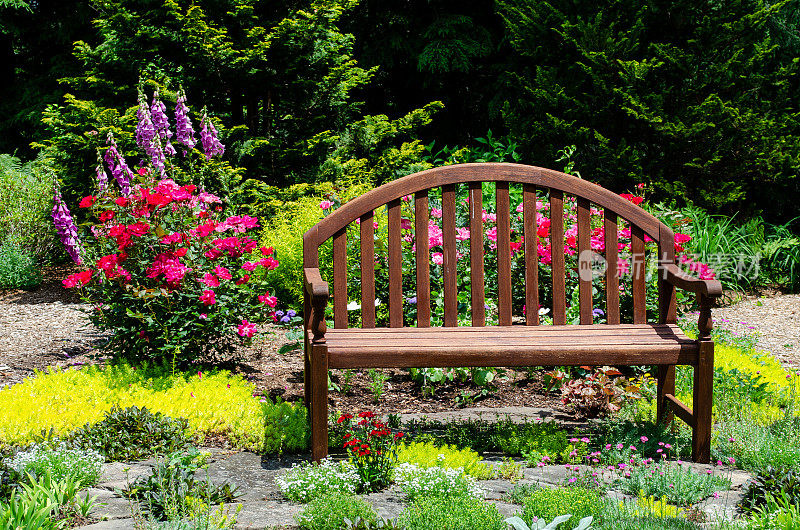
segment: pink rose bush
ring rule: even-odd
[[[131,171],[112,137],[103,158],[117,185],[110,183],[103,166],[98,166],[97,192],[81,200],[79,206],[86,210],[89,228],[81,235],[57,191],[53,216],[57,229],[74,260],[85,269],[64,279],[65,287],[79,289],[84,300],[95,306],[90,318],[100,329],[110,331],[109,350],[119,358],[187,363],[197,360],[214,361],[228,357],[238,343],[252,338],[259,330],[255,323],[273,317],[277,299],[268,292],[262,281],[251,281],[249,273],[261,269],[271,271],[279,265],[271,248],[259,248],[253,232],[259,227],[258,219],[244,215],[226,215],[223,199],[192,184],[180,184],[173,179],[178,157],[195,158],[194,168],[225,151],[208,116],[202,118],[201,142],[195,142],[184,94],[180,93],[176,110],[177,136],[170,131],[164,105],[156,95],[150,107],[142,95],[138,112],[137,142],[146,156],[146,163],[135,173]],[[205,152],[194,149],[199,144]]]

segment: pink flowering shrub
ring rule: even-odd
[[[272,271],[279,265],[271,248],[259,248],[253,232],[260,226],[257,219],[246,215],[226,215],[222,199],[190,183],[181,185],[173,180],[172,170],[178,162],[173,157],[196,157],[195,164],[203,164],[202,155],[192,148],[196,145],[185,105],[185,95],[180,95],[176,111],[179,134],[173,140],[164,106],[156,97],[150,108],[141,97],[137,140],[147,156],[145,165],[132,172],[110,138],[104,158],[118,185],[110,183],[103,166],[98,166],[97,192],[81,200],[79,206],[87,210],[88,230],[79,236],[67,208],[57,201],[53,217],[76,261],[85,269],[65,279],[65,287],[79,289],[84,300],[94,306],[89,320],[111,334],[107,348],[117,357],[133,360],[169,361],[184,364],[197,360],[217,361],[228,357],[237,344],[251,339],[259,330],[259,323],[272,316],[277,299],[263,287],[266,274],[260,274],[261,281],[250,280],[253,271]],[[221,154],[223,148],[209,119],[204,116],[201,143],[208,158]],[[184,152],[179,155],[172,141]]]

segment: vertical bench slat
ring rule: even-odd
[[[539,325],[538,264],[538,238],[536,216],[536,187],[529,184],[523,184],[523,210],[525,273],[526,305],[526,325]]]
[[[430,327],[430,276],[429,225],[429,212],[428,189],[415,193],[415,239],[417,318],[417,327]]]
[[[619,294],[618,255],[618,235],[617,214],[606,209],[604,212],[604,234],[605,256],[607,266],[606,273],[606,318],[608,324],[616,325],[620,323]]]
[[[339,329],[348,327],[348,322],[347,307],[348,303],[347,286],[347,254],[346,250],[347,238],[346,231],[346,227],[337,232],[333,237],[333,283],[334,287],[333,292],[334,324],[335,328]]]
[[[578,233],[577,237],[579,264],[579,283],[580,323],[584,325],[592,324],[593,320],[593,307],[591,259],[585,259],[589,257],[590,243],[590,213],[589,209],[590,205],[589,200],[582,197],[578,197],[577,202],[577,227]]]
[[[402,313],[403,309],[402,288],[401,211],[401,202],[398,198],[387,203],[388,213],[388,242],[389,294],[389,327],[402,327],[403,323]]]
[[[645,277],[645,270],[646,266],[645,257],[644,234],[643,230],[639,227],[635,225],[631,225],[631,250],[632,252],[630,269],[632,274],[632,281],[634,312],[634,324],[642,324],[646,323]]]
[[[374,266],[375,262],[374,245],[374,215],[372,211],[360,217],[360,258],[361,280],[361,299],[362,327],[367,328],[375,328],[375,281],[374,274],[375,270]]]
[[[511,280],[510,231],[510,215],[509,182],[498,182],[496,186],[496,211],[498,280],[498,323],[502,326],[510,326],[512,322],[512,308],[511,295],[512,291]]]
[[[471,309],[473,326],[485,326],[485,297],[484,274],[484,248],[482,187],[482,182],[469,182],[470,226],[470,256],[471,278]]]
[[[552,189],[550,195],[550,218],[551,262],[553,285],[553,325],[566,325],[565,266],[564,249],[563,191]]]
[[[675,287],[665,280],[662,270],[659,268],[658,282],[659,292],[659,324],[677,323],[677,313]],[[660,229],[658,249],[660,264],[662,267],[668,264],[673,264],[675,260],[674,234],[663,226]]]
[[[442,218],[443,248],[444,252],[443,259],[444,301],[444,326],[450,327],[457,326],[457,279],[456,232],[455,209],[456,189],[454,184],[442,186]]]

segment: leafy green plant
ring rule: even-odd
[[[309,530],[342,530],[346,528],[345,517],[351,521],[357,518],[375,523],[377,518],[373,508],[368,502],[358,497],[337,492],[318,497],[310,502],[303,511],[297,517],[298,524],[301,528]]]
[[[752,481],[750,481],[745,491],[741,505],[744,511],[754,512],[757,508],[768,505],[770,496],[782,499],[791,504],[800,504],[800,472],[796,469],[776,468],[772,466],[768,466],[759,472]]]
[[[435,466],[426,468],[413,464],[404,463],[396,466],[393,473],[394,482],[400,486],[409,502],[413,502],[418,499],[426,499],[438,496],[464,496],[474,498],[482,498],[482,491],[474,478],[464,473],[463,469],[454,469]]]
[[[143,459],[154,455],[171,453],[186,447],[189,443],[187,420],[181,418],[173,419],[158,412],[154,413],[145,407],[141,408],[134,406],[123,409],[113,408],[107,412],[103,420],[92,425],[87,424],[72,435],[73,442],[84,448],[93,448],[98,451],[109,461],[129,461]]]
[[[510,502],[514,504],[523,504],[524,502],[532,493],[541,487],[536,483],[526,483],[524,484],[518,484],[514,486],[508,494],[507,498],[507,502]]]
[[[494,470],[497,478],[508,480],[514,483],[521,479],[524,475],[522,470],[524,466],[522,462],[516,462],[510,457],[503,457],[502,462],[494,467]]]
[[[756,508],[749,522],[748,528],[754,530],[796,530],[800,529],[800,503],[796,500],[792,502],[785,493],[781,492],[780,494],[767,494],[766,502]]]
[[[408,530],[506,530],[507,526],[497,508],[494,504],[468,496],[454,495],[430,496],[422,498],[408,506],[401,514],[398,519],[401,525]]]
[[[478,479],[488,479],[493,477],[494,472],[491,466],[481,462],[481,457],[475,452],[469,449],[462,449],[449,445],[435,445],[430,442],[412,442],[399,446],[397,453],[397,462],[414,464],[422,468],[439,467],[454,469],[462,469],[466,474]]]
[[[306,462],[299,465],[293,464],[292,468],[275,480],[282,494],[291,501],[306,503],[318,497],[328,495],[336,492],[348,494],[356,494],[360,478],[355,468],[349,461],[335,462],[328,458],[318,464]]]
[[[41,274],[36,264],[35,257],[15,244],[8,242],[4,242],[0,244],[0,289],[9,289],[13,288],[26,289],[30,290],[38,286],[41,282]]]
[[[67,476],[60,480],[56,480],[47,473],[38,477],[29,474],[19,483],[19,488],[14,490],[6,503],[0,502],[0,528],[21,529],[56,529],[67,528],[86,521],[95,504],[95,498],[89,498],[88,494],[81,498],[77,495],[83,484],[73,476]]]
[[[771,467],[775,469],[787,469],[800,467],[800,433],[791,417],[788,421],[782,419],[767,425],[764,424],[747,412],[741,412],[720,419],[717,430],[717,441],[712,450],[715,457],[724,460],[730,458],[735,459],[737,466],[743,469],[757,472]]]
[[[727,490],[731,483],[730,479],[712,474],[695,472],[690,466],[679,463],[659,462],[627,467],[623,477],[618,483],[623,492],[633,495],[654,496],[658,498],[665,498],[668,502],[681,506],[690,506],[710,496],[715,492]]]
[[[63,442],[53,447],[43,444],[37,444],[16,453],[8,462],[8,466],[20,475],[30,474],[36,477],[48,475],[57,482],[70,477],[86,486],[96,485],[102,471],[103,456],[93,449],[76,449],[70,448]]]
[[[210,506],[234,501],[238,496],[236,487],[228,483],[214,485],[208,480],[199,480],[195,473],[204,466],[206,457],[195,449],[187,452],[175,452],[157,461],[150,476],[139,478],[123,490],[123,496],[134,501],[143,514],[159,520],[190,515],[196,511],[198,500]]]
[[[593,516],[599,520],[603,507],[603,503],[598,492],[579,487],[554,487],[552,488],[541,488],[533,492],[524,500],[522,516],[523,520],[543,519],[549,521],[561,515],[568,513],[573,516],[566,521],[571,525],[586,517]]]
[[[391,519],[387,520],[379,517],[374,521],[357,516],[352,520],[345,518],[344,521],[346,530],[377,530],[381,529],[386,530],[399,530],[403,528],[399,524],[396,519]]]
[[[5,154],[0,154],[0,250],[7,257],[0,257],[0,267],[10,264],[14,258],[11,253],[16,252],[17,266],[26,265],[16,271],[32,282],[39,274],[37,265],[48,262],[52,257],[51,253],[56,247],[55,233],[50,222],[49,215],[52,205],[53,178],[44,158],[23,164],[18,158]],[[0,273],[0,288],[3,288],[3,275]]]
[[[516,516],[506,519],[505,522],[512,526],[516,530],[556,530],[560,524],[568,521],[572,518],[571,514],[565,514],[554,519],[549,523],[543,520],[534,520],[529,527],[522,519]],[[589,516],[579,520],[578,525],[572,530],[587,530],[592,528],[593,517]]]
[[[794,291],[800,290],[800,235],[789,228],[798,220],[796,218],[783,225],[772,226],[768,225],[767,235],[762,254],[766,261],[765,265],[771,278],[781,284],[786,286]]]
[[[374,403],[378,403],[385,392],[385,383],[390,377],[389,375],[374,369],[369,369],[368,374],[370,381],[370,388],[373,398]]]
[[[584,377],[574,378],[564,371],[558,370],[549,373],[552,382],[559,382],[563,404],[572,404],[578,413],[590,417],[619,411],[623,402],[627,399],[638,399],[641,395],[638,387],[621,377],[622,373],[608,365],[595,369]]]

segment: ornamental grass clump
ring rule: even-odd
[[[187,174],[180,169],[164,107],[156,94],[150,107],[141,94],[136,139],[146,156],[135,173],[131,170],[111,134],[103,158],[117,185],[111,185],[102,165],[97,166],[97,191],[79,201],[89,222],[89,230],[81,234],[57,189],[53,217],[58,231],[71,257],[85,269],[66,278],[64,286],[79,289],[83,300],[93,307],[88,318],[101,330],[111,331],[107,348],[117,357],[137,361],[163,359],[182,366],[196,360],[218,361],[227,358],[241,341],[246,341],[259,331],[257,323],[270,317],[278,300],[264,287],[265,275],[260,273],[258,282],[250,280],[254,271],[270,271],[279,266],[271,248],[260,247],[250,233],[260,225],[255,217],[226,214],[223,199],[192,183],[179,184],[176,180]],[[184,114],[185,96],[181,94],[178,109],[179,134],[177,140],[190,167],[198,172],[211,157],[221,155],[224,149],[208,116],[203,117],[202,141],[206,162],[194,148],[190,123]]]
[[[362,491],[376,491],[385,487],[390,483],[392,469],[397,460],[396,442],[404,436],[402,432],[394,433],[370,411],[363,411],[358,414],[358,418],[356,422],[351,414],[342,414],[337,422],[344,425],[346,431],[344,435],[344,447],[357,471],[361,482],[360,486]]]

